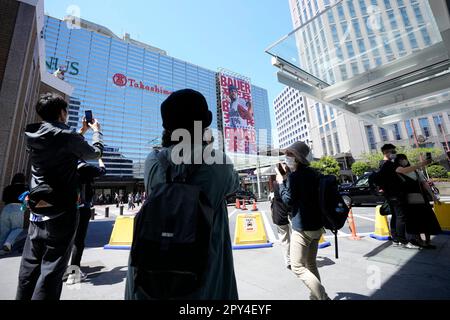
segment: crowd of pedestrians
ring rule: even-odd
[[[3,200],[12,214],[2,214],[1,219],[17,221],[9,224],[1,220],[0,241],[4,250],[10,250],[19,233],[26,235],[20,267],[16,299],[24,300],[55,300],[60,298],[63,280],[72,285],[87,278],[80,268],[90,216],[90,210],[94,203],[114,203],[118,206],[127,203],[129,211],[139,206],[143,213],[148,203],[147,196],[174,182],[195,186],[195,193],[187,197],[199,197],[198,207],[209,227],[208,254],[200,257],[207,267],[201,275],[201,284],[178,298],[199,299],[238,299],[226,203],[224,199],[239,189],[239,177],[228,157],[220,151],[212,149],[212,140],[195,141],[197,124],[205,135],[212,122],[212,116],[204,97],[197,91],[186,89],[172,93],[161,105],[161,114],[164,130],[162,136],[162,148],[150,153],[145,162],[145,191],[126,194],[122,192],[95,197],[93,187],[94,178],[104,175],[107,170],[102,160],[103,142],[101,127],[97,119],[88,124],[84,119],[82,128],[76,133],[67,126],[68,112],[67,102],[59,96],[51,93],[42,95],[36,105],[36,111],[43,121],[26,127],[26,141],[31,157],[31,185],[27,186],[24,174],[17,174],[3,193]],[[272,179],[273,193],[271,207],[273,220],[280,236],[285,265],[310,289],[310,300],[329,300],[317,267],[317,254],[320,239],[326,231],[319,209],[319,175],[310,165],[310,148],[303,142],[297,142],[285,149],[286,160],[276,167],[276,178]],[[434,247],[431,243],[431,236],[441,231],[429,201],[438,201],[420,170],[432,162],[428,160],[412,167],[405,155],[398,155],[394,145],[385,145],[382,149],[384,159],[376,176],[376,183],[382,188],[392,214],[390,227],[393,245],[413,249]],[[171,287],[176,288],[181,278],[189,274],[190,264],[195,263],[191,273],[199,271],[196,256],[189,261],[178,261],[180,270],[164,270],[163,263],[154,270],[141,270],[143,264],[155,257],[141,257],[144,263],[136,265],[131,254],[126,279],[125,299],[136,300],[155,298],[155,284],[146,286],[141,283],[156,278],[171,279]],[[147,218],[135,219],[148,234],[143,237],[152,250],[160,250],[158,257],[168,257],[171,249],[169,238],[174,238],[179,244],[186,240],[187,232],[174,228],[174,216],[163,229],[157,229]],[[173,157],[174,151],[186,146],[200,151],[204,158],[201,163],[191,162],[196,152],[184,154],[183,163],[177,163]],[[190,132],[192,141],[173,141],[173,132],[180,129]],[[193,230],[202,229],[205,225],[191,226],[197,222],[188,221],[185,227]],[[82,136],[89,130],[93,131],[91,145]],[[132,251],[142,245],[134,236]],[[85,161],[98,159],[98,167]],[[164,201],[165,194],[152,199]],[[211,158],[224,160],[218,163]],[[191,250],[188,244],[184,249]]]

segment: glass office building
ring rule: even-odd
[[[168,56],[165,51],[131,39],[128,34],[121,39],[108,29],[102,26],[83,20],[78,21],[77,25],[72,24],[70,17],[63,21],[52,17],[46,16],[44,34],[46,42],[47,68],[49,72],[53,72],[62,65],[66,69],[65,80],[75,87],[70,103],[69,125],[74,128],[79,127],[85,110],[92,110],[94,115],[101,123],[106,145],[104,160],[108,170],[106,180],[116,181],[116,185],[127,183],[141,183],[143,178],[144,162],[152,147],[160,144],[162,131],[160,104],[174,91],[186,88],[191,88],[200,92],[204,95],[213,114],[212,129],[218,129],[217,109],[218,105],[216,77],[217,72]],[[257,129],[263,128],[271,130],[267,90],[253,86],[256,123]]]

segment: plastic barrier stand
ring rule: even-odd
[[[104,249],[129,250],[131,247],[133,237],[134,221],[134,217],[119,216],[116,219],[113,230],[111,235],[109,244],[104,246]]]
[[[434,207],[435,214],[443,232],[447,234],[450,234],[450,203],[443,203],[439,204],[435,204]]]
[[[236,218],[236,222],[234,244],[233,249],[251,249],[258,248],[271,247],[274,245],[272,243],[268,242],[268,238],[266,232],[262,215],[260,212],[247,213],[238,214]]]
[[[388,224],[388,220],[386,216],[381,215],[380,212],[381,205],[378,205],[376,208],[375,225],[375,229],[374,233],[370,234],[370,237],[381,241],[386,241],[390,239],[390,232]]]

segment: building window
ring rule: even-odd
[[[349,57],[351,58],[355,56],[355,54],[352,42],[350,41],[346,43],[346,46]]]
[[[358,21],[359,20],[353,20],[352,22],[353,28],[355,32],[355,36],[358,38],[361,38],[362,36],[360,25]]]
[[[350,14],[351,18],[355,18],[356,16],[355,8],[354,7],[353,0],[349,0],[348,2],[347,0],[347,4]]]
[[[322,109],[324,118],[324,122],[328,122],[328,114],[327,116],[326,106],[324,105],[322,105]]]
[[[391,9],[392,8],[390,2],[390,0],[384,0],[384,2],[386,9]]]
[[[401,140],[401,133],[400,129],[399,124],[395,124],[393,125],[394,127],[394,136],[396,140]]]
[[[323,151],[324,155],[325,155],[329,154],[327,152],[326,142],[324,136],[322,139],[321,137]]]
[[[387,131],[383,128],[379,128],[380,134],[380,138],[381,136],[382,141],[388,141],[388,136]]]
[[[411,121],[409,120],[404,121],[407,132],[409,138],[413,138],[414,137],[414,133],[411,125]]]
[[[430,46],[432,42],[428,32],[427,29],[423,28],[421,31],[424,41],[424,42],[426,46]]]
[[[331,24],[335,23],[334,15],[333,14],[333,10],[328,10],[327,12],[329,23]]]
[[[366,126],[366,132],[368,139],[369,144],[369,148],[372,150],[376,150],[377,149],[376,142],[374,134],[373,128],[370,124],[369,126]]]
[[[420,118],[419,120],[419,124],[421,128],[423,133],[426,137],[430,137],[431,135],[430,131],[430,127],[429,122],[427,118]]]
[[[316,107],[316,111],[319,124],[320,125],[324,124],[323,123],[322,118],[320,112],[319,104],[317,102]]]
[[[328,135],[327,138],[328,145],[330,152],[331,156],[332,155],[334,154],[334,150],[332,140],[332,136],[330,135]]]
[[[411,25],[411,23],[409,18],[407,12],[406,8],[400,8],[400,12],[402,16],[403,22],[405,26],[406,27],[412,26]]]
[[[345,21],[345,18],[344,9],[343,5],[338,5],[337,11],[338,9],[339,20],[341,21]]]
[[[352,64],[351,62],[352,74],[355,75],[359,74],[359,70],[358,65],[356,62],[353,62]]]
[[[338,154],[341,153],[340,143],[339,141],[338,134],[336,131],[334,134],[334,138],[336,147],[336,151]]]
[[[359,0],[360,9],[362,14],[364,15],[367,14],[367,7],[365,1],[366,0]]]
[[[438,116],[433,116],[433,119],[437,129],[439,135],[440,134],[445,134],[445,132],[443,124],[443,119],[442,115],[436,115]]]

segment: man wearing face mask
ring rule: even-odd
[[[431,161],[425,161],[416,166],[412,166],[404,169],[394,162],[397,154],[395,145],[390,144],[386,144],[381,148],[384,158],[381,164],[378,175],[379,185],[383,189],[385,197],[391,209],[392,214],[390,223],[391,235],[394,246],[412,249],[420,249],[420,247],[414,244],[414,239],[406,233],[406,223],[405,200],[406,194],[403,183],[397,173],[407,174],[428,165]]]

